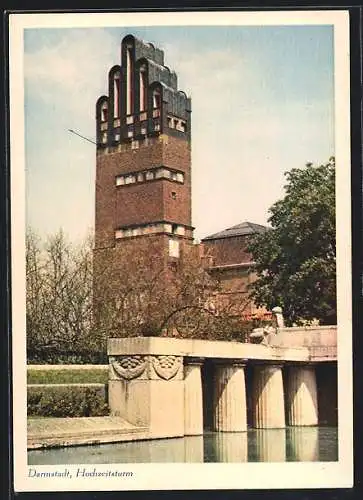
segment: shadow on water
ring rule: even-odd
[[[292,427],[284,429],[250,429],[246,432],[230,433],[207,432],[202,436],[193,436],[182,438],[177,438],[107,444],[57,448],[42,450],[32,450],[28,452],[28,465],[53,464],[149,463],[181,463],[190,462],[194,463],[211,462],[245,462],[338,461],[338,431],[336,427]]]

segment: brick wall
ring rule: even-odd
[[[246,248],[248,241],[248,236],[242,235],[244,236],[237,236],[229,238],[223,238],[212,240],[203,240],[204,254],[212,256],[213,260],[213,266],[226,265],[241,263],[246,263],[251,261],[251,257]]]
[[[114,246],[114,230],[121,226],[165,220],[191,226],[191,183],[190,144],[187,140],[166,136],[162,136],[157,139],[149,139],[137,149],[132,150],[130,145],[124,145],[118,150],[99,153],[97,157],[96,192],[95,243],[96,247]],[[181,184],[167,180],[156,180],[124,186],[116,186],[115,179],[117,175],[131,172],[135,172],[161,165],[184,172],[184,183]]]

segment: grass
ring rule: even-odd
[[[33,370],[30,368],[27,372],[27,384],[57,384],[80,383],[98,383],[107,384],[108,380],[108,370],[97,370],[87,369],[79,370],[75,369],[43,370]]]

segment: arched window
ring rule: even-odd
[[[128,115],[132,114],[133,104],[133,70],[132,51],[132,47],[128,46],[126,50],[127,62],[127,91],[126,89],[127,94],[126,111],[127,115]]]
[[[117,72],[114,76],[113,82],[114,82],[113,94],[114,96],[114,118],[118,118],[120,115],[120,72]]]
[[[101,107],[101,121],[103,122],[107,122],[108,118],[108,103],[104,101]]]
[[[161,106],[161,98],[160,91],[158,90],[154,90],[153,95],[153,108],[156,109],[160,108]]]
[[[144,65],[140,67],[139,78],[139,85],[140,93],[139,97],[140,103],[140,112],[146,110],[147,106],[147,91],[146,72],[146,68]]]

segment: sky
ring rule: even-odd
[[[96,152],[94,145],[70,133],[70,128],[91,139],[95,140],[95,103],[99,96],[107,93],[107,78],[109,69],[120,62],[120,45],[123,37],[130,33],[163,49],[165,54],[165,64],[177,72],[179,88],[192,98],[192,217],[196,240],[244,221],[267,224],[269,207],[284,195],[285,171],[304,166],[307,162],[322,163],[334,154],[334,72],[333,27],[328,25],[284,26],[170,26],[86,28],[26,28],[24,35],[24,69],[26,208],[27,224],[43,236],[53,233],[62,227],[71,239],[78,240],[93,230]]]

